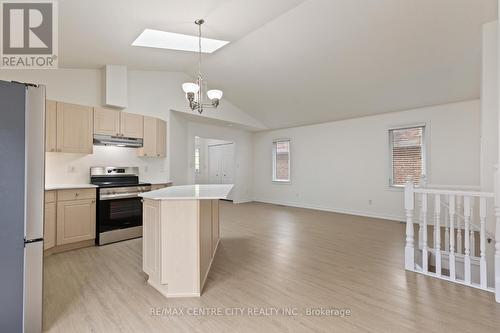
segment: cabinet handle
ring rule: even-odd
[[[144,153],[144,156],[147,156],[147,153]]]
[[[77,192],[76,191],[75,196],[79,196],[79,193]]]
[[[157,154],[158,158],[160,155],[161,154]]]
[[[97,201],[93,200],[92,199],[91,203],[95,203]]]

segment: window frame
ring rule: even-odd
[[[272,143],[272,182],[276,184],[291,184],[292,180],[292,176],[291,171],[292,170],[291,166],[292,144],[292,140],[288,138],[282,138],[278,139],[274,139]],[[289,149],[288,154],[288,180],[281,180],[276,178],[276,171],[277,143],[279,142],[283,142],[287,140]]]
[[[198,147],[196,147],[194,151],[194,170],[195,174],[200,174],[201,170],[201,163],[200,148]],[[197,169],[197,165],[198,163],[198,167]],[[198,158],[198,162],[197,160]]]
[[[401,130],[418,128],[422,128],[422,174],[427,180],[428,178],[428,138],[429,124],[425,123],[417,123],[415,124],[397,126],[391,127],[387,129],[388,133],[388,145],[389,149],[388,153],[389,161],[389,171],[388,184],[389,188],[396,189],[401,189],[406,186],[403,184],[394,184],[394,171],[393,148],[393,130]],[[417,183],[415,186],[416,187],[420,186]]]

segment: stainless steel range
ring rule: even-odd
[[[151,184],[139,182],[139,167],[93,167],[90,169],[91,183],[98,186],[97,197],[98,200],[96,212],[96,244],[102,245],[132,238],[142,237],[142,205],[141,198],[137,195],[151,190]]]

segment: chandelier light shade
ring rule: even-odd
[[[201,48],[202,39],[201,32],[201,27],[204,22],[204,19],[199,19],[194,22],[198,25],[199,35],[199,56],[198,77],[196,83],[192,83],[190,82],[182,84],[182,88],[184,92],[189,103],[189,107],[194,111],[197,111],[201,114],[205,108],[217,108],[219,104],[223,94],[222,90],[208,90],[206,93],[210,103],[203,103],[204,95],[204,85],[203,78],[201,72],[202,46]]]
[[[223,93],[221,90],[209,90],[208,92],[207,90],[207,95],[210,100],[218,99],[219,101],[222,97]]]
[[[182,86],[183,91],[187,94],[190,93],[192,93],[197,94],[200,89],[200,88],[197,84],[188,82],[189,83],[184,83]]]

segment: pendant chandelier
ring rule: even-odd
[[[196,83],[192,83],[190,82],[182,84],[182,90],[186,93],[186,97],[189,102],[189,106],[193,111],[197,111],[201,114],[205,108],[217,108],[222,97],[223,93],[221,90],[208,90],[206,93],[211,103],[204,103],[204,91],[205,89],[201,72],[202,47],[201,46],[202,39],[201,34],[201,27],[204,22],[204,19],[199,19],[194,22],[198,25],[199,35],[199,50],[198,77]]]

